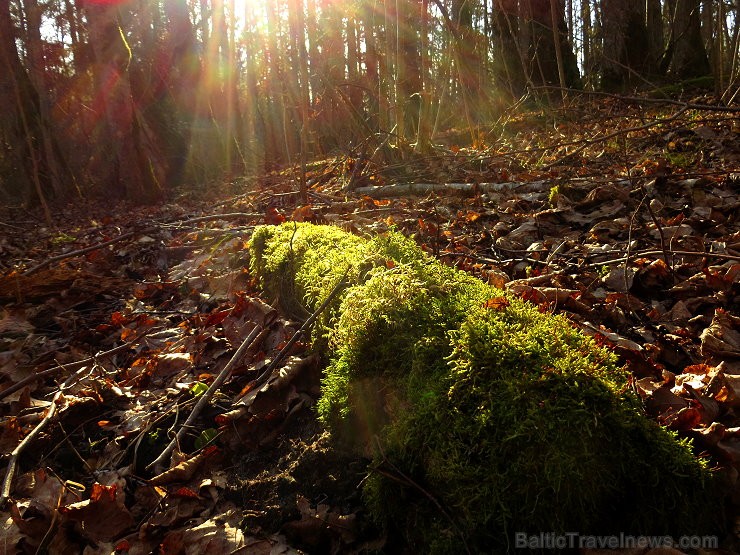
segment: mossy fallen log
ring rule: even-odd
[[[394,233],[365,240],[332,227],[290,223],[256,228],[251,244],[251,266],[265,290],[289,310],[309,312],[319,305],[341,278],[352,284],[329,308],[314,333],[314,343],[329,359],[318,407],[320,419],[347,445],[373,457],[376,470],[365,480],[364,493],[370,512],[383,524],[403,535],[410,548],[443,553],[463,551],[503,552],[514,546],[515,533],[554,533],[658,535],[682,535],[712,532],[721,521],[715,480],[687,443],[645,418],[624,374],[610,353],[573,328],[565,318],[544,313],[424,254],[414,243]]]

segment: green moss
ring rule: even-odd
[[[255,229],[250,242],[250,271],[259,278],[261,286],[278,302],[283,310],[293,317],[305,318],[319,306],[338,282],[344,278],[353,283],[359,283],[361,274],[370,266],[367,241],[330,226],[318,226],[302,223],[287,223],[281,226],[261,226]],[[331,327],[341,301],[339,297],[321,316],[313,337],[319,348],[326,346],[327,332]]]
[[[573,328],[565,318],[540,313],[535,307],[503,294],[467,274],[443,266],[396,233],[366,241],[329,227],[287,224],[278,228],[258,228],[253,239],[252,266],[269,292],[282,295],[289,293],[309,310],[319,304],[346,269],[351,286],[337,302],[317,335],[330,356],[318,406],[320,418],[347,444],[374,457],[377,470],[366,479],[364,494],[370,511],[383,524],[400,533],[411,548],[442,553],[462,551],[462,536],[474,551],[506,551],[516,532],[578,532],[584,534],[685,534],[706,532],[716,516],[712,477],[686,444],[644,417],[613,357]]]

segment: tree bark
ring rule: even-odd
[[[580,76],[576,59],[572,46],[568,40],[568,32],[565,22],[565,8],[563,0],[555,0],[553,5],[550,0],[496,0],[497,13],[496,30],[498,35],[504,72],[512,81],[512,91],[519,92],[524,88],[524,84],[547,85],[564,83],[569,87],[577,88],[581,86]],[[562,72],[558,66],[558,49],[560,53]],[[515,62],[518,56],[520,65]]]
[[[647,42],[648,46],[647,51],[648,55],[645,64],[645,71],[650,75],[659,74],[659,71],[664,53],[663,22],[661,11],[661,4],[660,0],[646,0],[646,20]]]
[[[602,88],[608,90],[622,90],[637,81],[637,76],[644,74],[646,69],[646,63],[649,58],[645,55],[649,50],[649,37],[645,23],[646,19],[645,3],[626,0],[602,0],[602,30],[603,34],[601,72]]]
[[[709,75],[711,70],[701,34],[699,0],[668,0],[673,13],[673,26],[671,34],[672,39],[673,53],[669,68],[670,73],[676,78],[687,79]]]
[[[417,31],[421,15],[420,10],[421,5],[419,0],[397,0],[398,11],[397,30],[397,96],[396,101],[399,107],[397,123],[399,135],[407,139],[417,135],[420,115],[422,90],[421,63],[419,49],[419,39]]]
[[[117,7],[113,6],[87,4],[86,12],[89,25],[89,38],[95,57],[94,71],[95,79],[95,108],[101,123],[96,148],[100,170],[99,183],[111,198],[124,198],[140,202],[151,202],[162,197],[163,191],[158,176],[159,161],[153,159],[155,149],[147,136],[148,131],[133,100],[129,75],[129,68],[132,61],[132,54],[120,22],[120,14]]]

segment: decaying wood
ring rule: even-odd
[[[360,187],[355,190],[356,194],[373,198],[398,197],[409,195],[427,195],[431,193],[442,193],[464,195],[470,195],[478,193],[514,193],[519,194],[537,192],[545,192],[556,183],[545,180],[541,180],[527,183],[510,182],[500,183],[402,183],[375,187]]]

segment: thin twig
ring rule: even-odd
[[[290,339],[271,362],[263,372],[248,385],[248,389],[252,390],[261,385],[272,373],[275,369],[289,353],[293,346],[308,330],[333,299],[349,284],[344,280],[348,272],[348,269],[342,277],[319,307],[315,310]]]
[[[0,494],[0,508],[4,509],[6,506],[10,497],[10,492],[14,476],[17,466],[18,458],[21,453],[46,426],[54,416],[56,412],[57,404],[63,395],[61,390],[56,393],[44,418],[36,426],[10,454],[8,465]]]
[[[609,265],[623,262],[627,260],[642,257],[659,255],[663,255],[665,251],[659,250],[651,250],[647,251],[639,251],[632,253],[628,251],[626,256],[606,261],[591,263],[585,267],[596,267]],[[692,256],[740,262],[740,256],[731,255],[718,253],[670,250],[667,251],[673,256]],[[593,256],[603,256],[608,253],[597,253]]]
[[[30,275],[56,262],[67,259],[79,256],[86,253],[106,247],[138,235],[149,233],[157,230],[165,226],[181,226],[218,219],[232,219],[246,217],[254,217],[254,214],[238,213],[229,213],[227,214],[217,214],[192,218],[184,220],[153,225],[145,227],[140,230],[125,233],[112,239],[73,251],[54,256],[24,271],[21,275],[26,276]]]
[[[584,150],[589,146],[599,142],[604,142],[618,136],[625,135],[632,132],[644,130],[672,121],[676,119],[689,110],[689,108],[685,106],[670,116],[665,118],[653,120],[643,125],[627,128],[617,130],[613,132],[602,135],[592,139],[584,139],[580,141],[575,141],[570,144],[580,144],[580,146],[573,151],[566,154],[567,157],[572,157],[578,154]],[[559,159],[550,164],[541,169],[546,170],[562,161]]]
[[[56,262],[81,255],[117,243],[135,236],[139,234],[147,233],[156,229],[156,226],[151,226],[136,232],[128,232],[110,240],[84,248],[54,256],[24,271],[21,275],[26,276],[30,275]]]
[[[189,416],[169,444],[155,461],[149,464],[146,468],[148,470],[161,466],[166,458],[172,453],[182,437],[185,433],[192,425],[206,406],[228,377],[235,366],[242,356],[251,346],[253,342],[258,336],[262,329],[260,325],[255,326],[207,390],[199,399]]]
[[[646,206],[651,219],[655,225],[659,235],[660,245],[661,249],[663,252],[663,258],[666,265],[670,272],[674,282],[676,278],[674,269],[673,258],[669,258],[668,251],[669,253],[669,248],[665,240],[665,234],[662,225],[656,215],[650,202],[646,202]],[[639,187],[643,194],[643,201],[648,196],[644,183],[640,182]]]
[[[130,348],[135,342],[131,341],[109,350],[79,361],[66,364],[60,364],[51,368],[30,375],[0,392],[0,400],[23,388],[27,385],[47,376],[52,375],[63,370],[76,370],[100,359],[113,356]]]
[[[68,377],[53,397],[47,413],[44,417],[10,454],[8,465],[0,494],[0,508],[4,508],[9,500],[12,483],[17,466],[19,456],[23,451],[33,440],[49,423],[53,419],[56,414],[58,405],[63,399],[65,390],[76,381],[80,373],[84,370],[84,365],[76,372]]]

